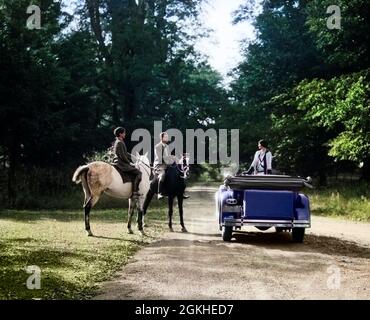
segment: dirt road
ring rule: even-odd
[[[370,299],[370,224],[360,224],[325,218],[314,218],[312,222],[313,227],[308,233],[304,244],[291,243],[290,234],[279,234],[269,231],[262,233],[252,228],[246,233],[236,235],[231,243],[222,242],[214,213],[214,188],[195,187],[190,189],[191,199],[187,200],[185,208],[185,219],[189,233],[181,234],[179,225],[175,225],[175,232],[165,234],[164,238],[138,252],[132,261],[122,269],[112,281],[104,283],[96,299]]]

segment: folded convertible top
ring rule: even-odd
[[[237,189],[241,190],[246,189],[258,189],[281,190],[289,190],[298,191],[306,187],[313,188],[309,180],[298,177],[287,176],[283,175],[249,175],[247,176],[228,176],[224,182],[225,186],[229,187],[232,189]]]

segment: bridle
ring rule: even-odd
[[[140,157],[136,159],[138,160],[137,161],[136,164],[139,165],[141,164],[144,165],[144,168],[143,168],[145,172],[149,177],[149,179],[152,173],[153,167],[152,167],[148,165],[145,162],[144,163]]]
[[[188,154],[184,154],[180,160],[180,163],[176,165],[177,168],[181,174],[180,177],[183,179],[188,179],[190,174],[189,171],[190,171],[189,160]]]
[[[183,179],[188,179],[190,174],[189,173],[190,168],[189,163],[189,159],[188,155],[184,155],[180,160],[180,163],[177,163],[176,166],[177,169],[180,173],[180,177]],[[134,156],[137,159],[136,164],[139,165],[141,164],[145,166],[144,170],[149,177],[151,176],[152,172],[155,168],[149,165],[142,161],[141,157]],[[132,156],[134,155],[129,154]]]

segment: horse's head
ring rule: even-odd
[[[148,157],[148,153],[145,153],[145,155],[141,155],[138,153],[137,152],[135,156],[136,158],[136,163],[137,165],[144,164],[145,166],[150,167],[150,162]]]
[[[148,180],[149,181],[152,175],[152,169],[150,165],[150,162],[148,157],[148,153],[144,154],[146,155],[141,155],[138,153],[134,156],[136,160],[135,167],[139,169],[142,173],[146,173],[147,174],[143,174],[143,180],[146,176]]]

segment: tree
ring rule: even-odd
[[[94,151],[106,150],[112,138],[112,126],[123,125],[130,129],[142,128],[153,129],[153,120],[164,120],[165,127],[185,128],[215,126],[224,105],[227,101],[227,95],[221,86],[221,78],[194,49],[194,41],[201,32],[197,18],[200,1],[160,0],[156,1],[112,0],[97,0],[79,1],[74,17],[82,17],[71,26],[72,17],[65,13],[61,2],[47,1],[33,1],[41,7],[42,20],[41,29],[30,30],[26,28],[28,2],[24,0],[14,1],[0,0],[0,69],[0,93],[2,97],[0,119],[0,158],[8,175],[8,198],[14,203],[16,176],[26,179],[35,168],[48,168],[62,172],[83,161],[86,155]]]
[[[148,94],[153,93],[152,86],[159,82],[163,85],[172,76],[162,72],[170,69],[162,68],[167,64],[172,64],[180,59],[180,63],[194,54],[192,41],[196,35],[185,31],[180,27],[189,26],[191,22],[198,26],[197,17],[201,0],[186,1],[168,0],[135,1],[131,0],[122,1],[112,0],[107,1],[86,0],[86,11],[91,23],[91,27],[97,42],[104,72],[106,87],[105,91],[110,99],[111,114],[107,114],[106,120],[112,124],[125,123],[129,130],[135,128],[141,115],[156,109],[159,105],[153,105],[148,98]]]
[[[2,71],[0,77],[0,94],[2,98],[0,118],[1,126],[0,143],[7,157],[9,166],[8,175],[8,192],[12,200],[15,193],[13,188],[16,168],[22,163],[26,163],[31,158],[42,158],[42,154],[35,150],[35,141],[39,141],[45,133],[57,128],[57,124],[61,124],[59,109],[65,76],[63,72],[58,69],[56,58],[53,48],[55,43],[54,38],[60,31],[62,27],[58,20],[61,15],[61,5],[51,0],[40,3],[43,14],[43,28],[39,30],[30,30],[26,28],[26,9],[29,5],[29,1],[16,1],[0,0],[0,15],[0,67]]]
[[[233,125],[241,128],[241,142],[244,161],[254,154],[256,147],[256,142],[262,138],[268,139],[274,135],[271,129],[273,122],[272,114],[279,113],[278,106],[272,98],[287,92],[296,84],[306,78],[312,78],[322,75],[326,72],[326,67],[319,55],[306,23],[307,17],[306,11],[307,1],[264,1],[260,12],[256,12],[250,2],[243,6],[236,14],[235,21],[236,23],[245,19],[253,19],[257,37],[255,41],[245,44],[244,59],[234,72],[235,81],[231,85],[234,102],[239,121]],[[271,147],[280,149],[275,138]]]
[[[284,173],[303,176],[317,176],[319,179],[319,185],[327,185],[327,176],[331,171],[333,164],[333,159],[328,156],[329,147],[327,141],[335,135],[332,131],[320,126],[317,126],[313,120],[306,117],[306,111],[298,108],[297,93],[295,88],[291,92],[274,97],[274,103],[277,107],[272,116],[272,122],[273,122],[271,134],[272,138],[272,143],[275,147],[274,154],[277,160],[277,168]]]
[[[369,32],[370,26],[370,7],[368,1],[364,0],[339,0],[334,2],[330,0],[313,0],[308,2],[307,9],[308,18],[307,23],[315,41],[315,45],[320,52],[324,60],[332,66],[332,74],[337,75],[350,72],[363,70],[370,67],[370,36]],[[325,15],[327,8],[334,4],[339,7],[341,15],[341,28],[332,30],[327,27],[328,14]]]
[[[321,183],[325,183],[327,173],[341,161],[363,162],[363,177],[368,179],[368,148],[369,128],[367,118],[368,109],[369,27],[369,4],[365,1],[341,0],[337,2],[342,14],[341,29],[335,30],[327,28],[327,9],[333,2],[314,0],[312,1],[264,1],[259,12],[255,11],[250,3],[240,8],[236,16],[236,22],[245,19],[253,19],[257,37],[256,41],[246,44],[245,59],[236,70],[236,79],[232,86],[236,102],[235,106],[242,122],[244,139],[257,140],[257,136],[264,137],[272,137],[272,145],[278,160],[278,168],[285,172],[304,174],[315,174],[319,176]],[[244,149],[252,153],[248,146]]]
[[[370,121],[369,117],[370,111],[370,70],[368,69],[360,72],[333,78],[329,80],[318,79],[313,81],[304,81],[295,89],[295,93],[298,109],[304,111],[304,118],[311,122],[314,127],[326,128],[335,132],[337,134],[328,141],[329,151],[329,155],[339,160],[349,160],[354,162],[363,164],[363,179],[370,180]]]

